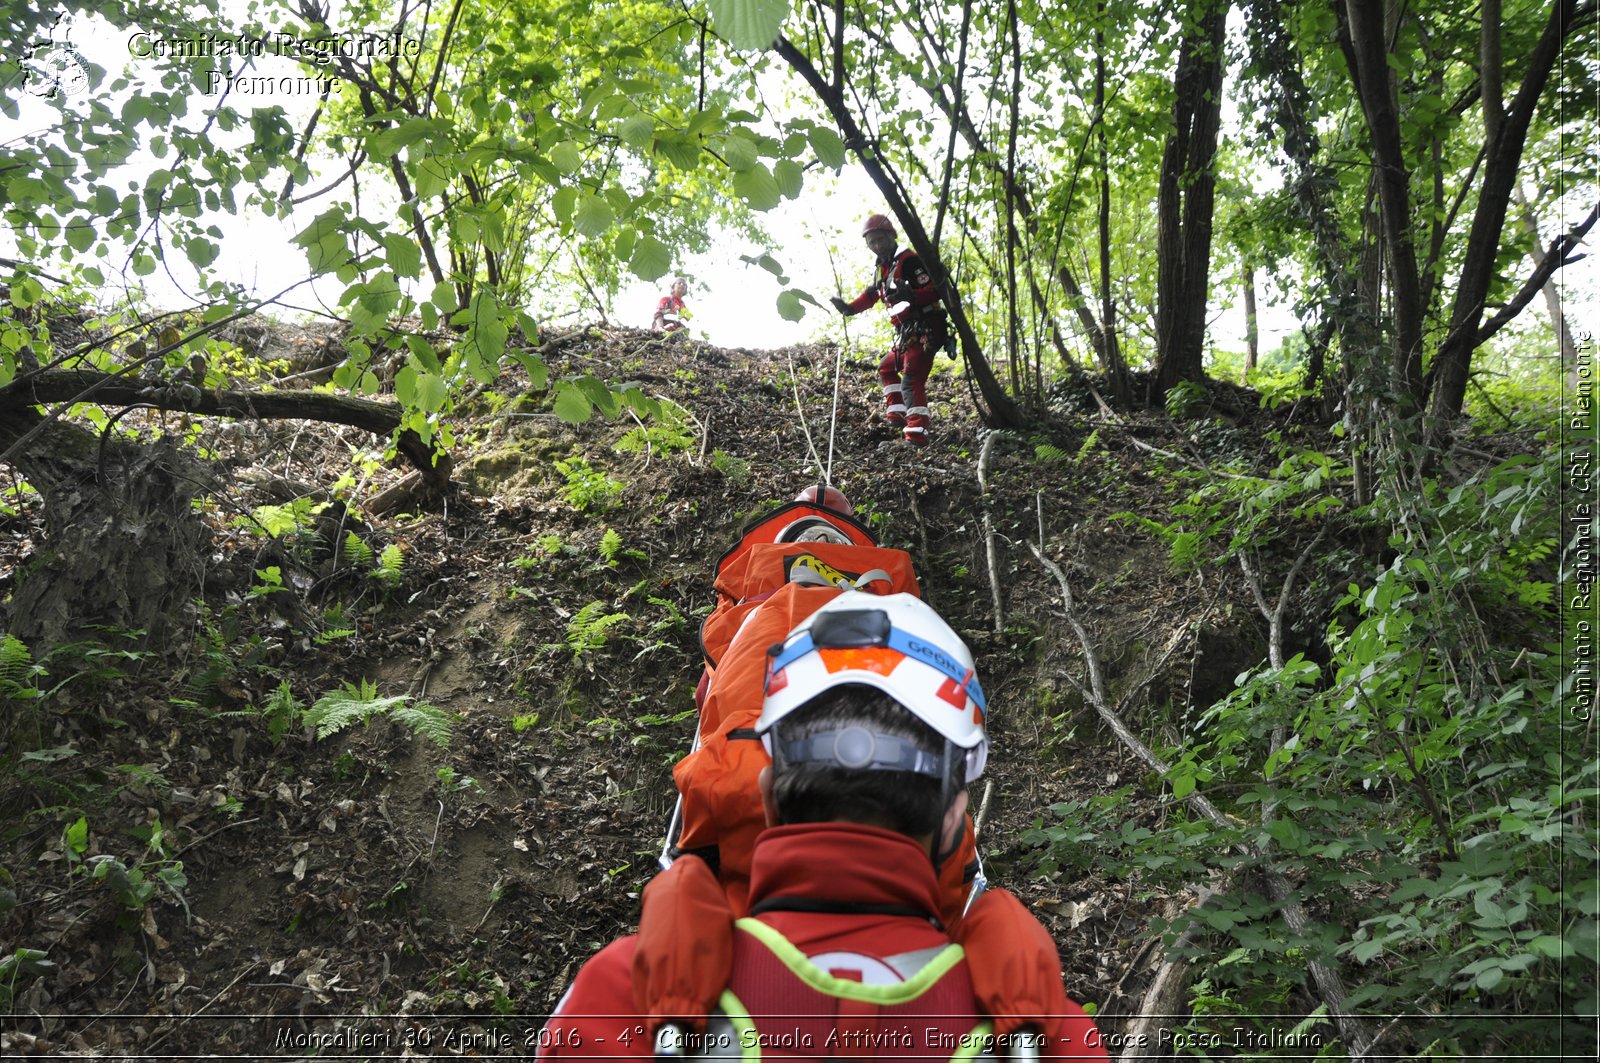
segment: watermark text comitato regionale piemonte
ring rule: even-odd
[[[331,81],[326,77],[275,77],[234,75],[231,60],[252,60],[270,57],[283,58],[320,68],[332,67],[338,60],[383,61],[399,58],[415,59],[421,52],[421,40],[394,34],[354,33],[307,37],[280,31],[261,35],[201,33],[180,36],[140,30],[128,36],[128,53],[135,58],[182,59],[210,59],[219,61],[207,74],[203,90],[211,95],[225,88],[247,94],[316,93],[326,91]]]

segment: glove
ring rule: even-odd
[[[850,316],[853,312],[850,306],[841,297],[835,296],[830,299],[832,305],[841,315]]]

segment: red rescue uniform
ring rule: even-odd
[[[890,307],[895,336],[890,352],[880,363],[879,372],[884,392],[885,416],[892,424],[903,426],[906,440],[918,446],[927,444],[930,424],[925,384],[937,352],[944,345],[948,332],[939,294],[916,252],[906,249],[876,263],[877,280],[847,305],[849,314],[861,313],[881,301]]]
[[[980,990],[974,990],[970,959],[935,922],[938,888],[927,854],[908,837],[873,827],[836,823],[772,827],[757,843],[751,894],[755,918],[741,921],[731,938],[731,976],[707,1037],[729,1028],[756,1032],[757,1055],[817,1059],[851,1057],[947,1059],[961,1055],[961,1037],[1006,1029],[989,1023]],[[584,966],[539,1037],[538,1058],[650,1060],[649,1018],[634,1004],[636,938],[615,941]],[[1107,1060],[1092,1020],[1058,989],[1036,1023],[1051,1036],[1042,1058]]]

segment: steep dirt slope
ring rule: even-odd
[[[590,330],[549,346],[553,370],[635,382],[686,411],[679,421],[645,427],[627,416],[571,427],[509,379],[474,400],[457,421],[458,494],[440,512],[358,521],[359,502],[401,474],[363,457],[370,440],[287,425],[207,428],[201,442],[239,464],[237,492],[218,509],[211,609],[193,614],[194,649],[177,661],[124,661],[48,701],[33,748],[72,750],[18,783],[4,864],[18,902],[4,917],[5,940],[49,957],[13,969],[16,1015],[11,1051],[72,1048],[103,1053],[305,1053],[342,1029],[374,1055],[508,1052],[522,1043],[583,960],[632,923],[671,809],[670,766],[688,747],[699,621],[711,607],[711,568],[742,524],[818,478],[811,446],[827,461],[834,350],[720,351],[687,339]],[[1064,674],[1083,675],[1082,649],[1061,616],[1060,586],[1029,549],[1032,542],[1067,573],[1117,695],[1138,691],[1131,704],[1206,704],[1265,651],[1235,590],[1169,575],[1163,547],[1118,512],[1170,520],[1171,472],[1192,442],[1161,422],[1096,425],[1082,396],[1067,391],[1034,436],[993,440],[979,485],[983,441],[963,381],[944,371],[934,377],[935,446],[917,454],[879,424],[872,357],[845,358],[832,473],[885,544],[911,550],[929,598],[973,644],[990,696],[995,744],[982,840],[991,875],[1032,902],[1060,942],[1071,988],[1115,1029],[1145,977],[1149,951],[1139,936],[1163,901],[1073,870],[1038,868],[1023,833],[1057,803],[1141,782],[1142,770],[1083,706]],[[448,749],[381,715],[320,740],[298,723],[274,737],[265,710],[282,680],[301,706],[359,681],[439,707],[455,718]],[[327,488],[356,468],[352,507],[268,546],[240,513]],[[186,884],[125,904],[81,862],[100,853],[152,875],[180,861]],[[25,512],[0,526],[8,567],[26,562],[33,528]],[[369,575],[389,543],[404,559],[388,583]],[[1127,817],[1158,825],[1163,811],[1150,798],[1129,803]],[[258,573],[272,565],[294,593],[268,593]],[[88,834],[76,849],[67,830],[84,808]],[[94,784],[65,785],[67,759]],[[375,556],[351,555],[354,530]]]

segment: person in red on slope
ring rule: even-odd
[[[685,327],[684,319],[688,314],[684,298],[688,289],[687,281],[681,277],[676,277],[673,282],[669,293],[659,300],[651,325],[651,331],[659,334],[675,332]]]
[[[996,890],[979,898],[955,935],[938,920],[936,869],[960,844],[969,784],[981,776],[988,755],[983,695],[967,647],[933,610],[910,593],[882,596],[850,591],[821,608],[769,650],[769,675],[756,732],[773,756],[758,782],[770,825],[756,843],[750,917],[733,921],[712,901],[721,897],[708,867],[693,856],[680,858],[671,873],[697,875],[699,887],[670,889],[663,895],[647,886],[640,933],[673,937],[693,950],[691,966],[714,976],[722,992],[707,1016],[701,982],[672,960],[682,951],[652,951],[642,937],[617,940],[584,965],[538,1038],[538,1058],[727,1060],[895,1058],[965,1060],[987,1045],[1006,1056],[1100,1061],[1108,1058],[1093,1021],[1063,992],[1056,949],[1045,929],[1008,895]]]
[[[864,311],[881,301],[889,308],[895,333],[891,350],[878,366],[884,392],[885,416],[891,425],[902,428],[905,440],[915,446],[926,446],[929,440],[930,419],[925,386],[935,355],[948,339],[948,328],[938,292],[918,255],[911,249],[897,251],[898,234],[886,216],[872,213],[864,223],[862,236],[876,258],[877,279],[850,303],[835,295],[831,300],[834,307],[847,317]]]

